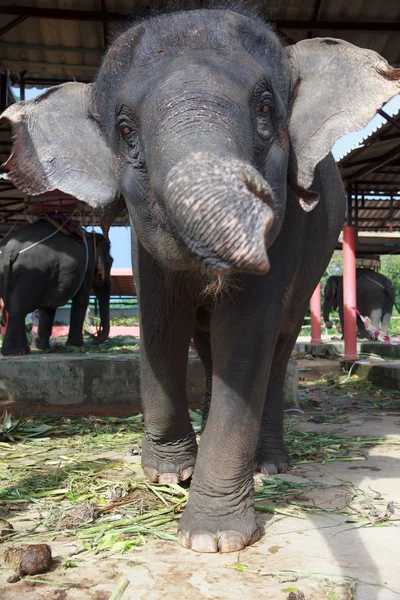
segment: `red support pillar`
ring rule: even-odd
[[[311,298],[310,302],[311,324],[311,344],[318,344],[322,343],[321,334],[321,288],[319,282]]]
[[[343,229],[343,296],[344,320],[345,360],[350,361],[357,360],[357,327],[356,300],[356,267],[355,244],[355,227],[346,225]]]

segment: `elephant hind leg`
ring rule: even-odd
[[[38,331],[34,337],[32,344],[32,348],[40,350],[47,350],[51,347],[49,341],[51,336],[54,319],[55,317],[56,309],[49,308],[39,310],[39,322]]]
[[[210,317],[206,310],[198,309],[196,324],[193,337],[197,352],[204,366],[206,378],[206,386],[202,409],[202,429],[203,431],[207,421],[211,402],[212,388],[212,378],[213,372],[210,333],[209,321]],[[203,322],[207,317],[208,323],[204,324],[204,322],[199,323],[199,312],[200,314],[200,318],[203,317]]]
[[[370,316],[371,321],[372,325],[375,329],[379,329],[380,327],[383,315],[383,312],[381,308],[376,308],[371,311]]]
[[[388,332],[389,325],[392,315],[392,311],[388,312],[384,312],[383,316],[382,317],[382,330],[387,336]]]
[[[257,448],[255,456],[255,470],[265,474],[273,475],[279,472],[286,472],[289,465],[289,457],[284,440],[283,430],[284,424],[284,384],[288,362],[303,320],[302,318],[292,332],[280,336],[276,345],[270,372],[266,396],[261,423]]]

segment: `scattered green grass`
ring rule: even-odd
[[[97,344],[94,342],[93,335],[89,333],[84,333],[84,346],[80,348],[70,346],[66,346],[64,342],[53,341],[50,352],[52,353],[69,354],[117,354],[138,353],[139,349],[139,340],[138,340],[132,336],[117,336],[110,338],[102,344]]]
[[[149,537],[176,540],[176,523],[187,502],[188,490],[180,485],[151,484],[145,481],[140,466],[130,455],[131,448],[140,446],[143,430],[142,415],[123,419],[113,418],[81,418],[49,417],[18,419],[5,413],[0,423],[0,516],[16,515],[24,520],[7,539],[14,542],[18,540],[55,539],[61,536],[71,536],[81,544],[82,551],[99,552],[124,552],[143,545]],[[327,489],[321,481],[294,483],[279,477],[270,477],[255,488],[255,501],[257,510],[280,516],[302,518],[319,511],[345,514],[351,521],[352,527],[382,525],[396,520],[391,513],[384,516],[386,502],[354,488],[345,490],[348,496],[370,504],[369,508],[362,509],[360,503],[330,509],[316,506],[312,501],[313,494]],[[305,433],[297,430],[297,420],[288,425],[286,436],[290,452],[296,464],[336,460],[358,460],[363,451],[373,446],[392,442],[379,438],[348,438],[322,433]],[[201,427],[201,413],[192,410],[191,417],[196,431]]]

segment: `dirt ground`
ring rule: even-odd
[[[38,501],[27,506],[16,502],[3,505],[4,515],[22,537],[0,543],[0,559],[11,544],[44,542],[51,545],[54,561],[51,571],[32,580],[6,583],[10,572],[3,559],[0,571],[0,600],[108,600],[122,578],[130,580],[122,600],[145,600],[255,599],[300,600],[302,591],[306,600],[391,600],[400,597],[400,548],[398,527],[400,523],[400,411],[387,406],[387,392],[357,385],[330,388],[332,378],[338,377],[341,371],[337,364],[311,365],[310,361],[300,361],[302,413],[286,413],[292,446],[296,449],[297,437],[305,443],[314,444],[312,437],[304,437],[309,431],[328,440],[330,434],[351,439],[353,447],[344,457],[336,437],[320,456],[320,450],[301,449],[307,460],[297,460],[288,473],[271,479],[271,493],[261,499],[256,495],[256,503],[268,512],[258,512],[259,521],[263,528],[263,537],[255,545],[238,553],[214,555],[197,554],[181,548],[174,539],[176,520],[166,530],[172,539],[150,539],[126,553],[86,550],[78,536],[68,534],[52,536],[49,531],[25,536],[41,518],[45,505]],[[0,445],[16,465],[22,466],[34,476],[38,455],[53,465],[58,460],[72,460],[72,449],[55,444],[44,451],[37,439],[35,444]],[[98,452],[95,460],[107,459],[121,481],[128,477],[140,479],[139,457],[129,455],[129,446]],[[357,438],[380,438],[365,445],[357,446]],[[255,475],[256,485],[263,489],[261,475]],[[115,519],[124,517],[122,507],[120,515],[116,510]]]

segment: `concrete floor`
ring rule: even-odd
[[[305,421],[298,426],[304,430],[340,431],[340,435],[390,437],[398,445],[389,442],[369,449],[365,461],[300,464],[281,478],[297,482],[321,481],[325,489],[305,495],[301,500],[308,505],[315,503],[315,514],[301,511],[295,516],[258,514],[265,533],[259,543],[239,553],[216,555],[195,554],[182,548],[175,542],[156,540],[148,542],[144,548],[123,555],[89,556],[75,568],[65,569],[59,568],[41,577],[50,584],[30,583],[26,581],[10,584],[6,583],[7,571],[0,569],[0,599],[6,600],[108,600],[119,579],[125,575],[130,582],[122,600],[187,600],[218,599],[224,600],[287,599],[291,589],[303,591],[306,600],[334,599],[341,600],[393,600],[400,597],[400,544],[399,540],[400,474],[400,413],[375,416],[362,413],[349,416],[350,421],[344,425],[316,425]],[[336,509],[347,505],[364,514],[371,509],[365,503],[367,498],[372,504],[384,508],[389,501],[397,502],[397,510],[385,527],[361,525],[345,512],[321,512],[317,509]],[[68,556],[77,543],[67,538],[50,541],[55,558]],[[128,462],[138,461],[137,457],[122,457]],[[72,583],[81,587],[66,588],[65,583]],[[279,505],[283,513],[291,507]],[[244,566],[242,571],[235,567],[238,563]]]

